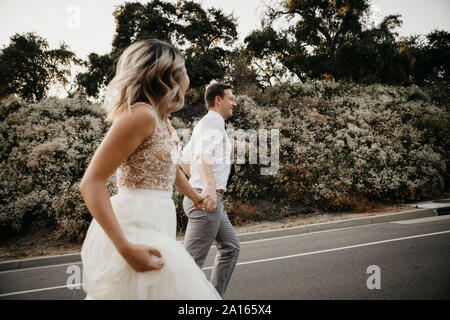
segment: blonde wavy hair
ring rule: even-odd
[[[107,114],[107,120],[112,121],[121,113],[127,110],[131,110],[131,106],[137,102],[143,102],[150,103],[156,110],[160,119],[166,119],[168,114],[181,109],[184,105],[184,96],[180,84],[185,74],[184,69],[184,59],[180,51],[168,43],[154,39],[149,39],[136,42],[125,49],[118,60],[115,76],[108,85],[106,89],[105,100],[103,106]],[[175,99],[175,104],[170,104]]]

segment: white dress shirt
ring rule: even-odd
[[[230,166],[232,162],[232,145],[225,129],[225,122],[222,116],[217,112],[210,110],[198,123],[194,128],[192,135],[190,140],[183,150],[182,157],[182,162],[186,163],[190,163],[190,172],[191,176],[189,180],[191,187],[203,189],[204,185],[200,177],[197,166],[196,159],[200,156],[206,154],[210,156],[212,161],[212,171],[216,184],[216,189],[221,189],[226,190],[226,186],[230,170]]]

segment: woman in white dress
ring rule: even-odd
[[[108,87],[104,106],[108,117],[112,122],[111,127],[95,153],[81,181],[80,188],[84,201],[93,218],[81,250],[83,269],[83,288],[87,294],[87,299],[220,299],[221,297],[182,245],[176,242],[176,213],[174,204],[171,198],[174,185],[198,206],[204,197],[194,191],[178,166],[179,139],[167,116],[184,106],[184,95],[190,83],[180,51],[167,43],[154,39],[135,42],[123,52],[118,62],[115,76]],[[118,193],[110,198],[105,183],[116,170]]]

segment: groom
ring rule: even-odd
[[[183,158],[181,166],[184,172],[190,176],[189,182],[195,190],[206,196],[201,209],[196,209],[191,200],[184,196],[183,207],[188,219],[188,223],[185,235],[184,245],[187,251],[191,254],[198,266],[202,268],[211,246],[214,240],[218,250],[212,270],[211,281],[219,293],[223,297],[238,258],[240,247],[238,238],[229,220],[223,205],[222,199],[227,187],[227,182],[230,172],[230,166],[233,158],[232,145],[225,129],[225,120],[232,116],[233,109],[236,105],[230,84],[215,83],[207,87],[205,94],[205,101],[208,112],[195,127],[190,140],[183,151]]]

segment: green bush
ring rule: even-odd
[[[227,129],[278,129],[280,133],[280,167],[276,175],[261,175],[260,171],[265,165],[238,164],[224,204],[234,224],[250,218],[277,218],[290,208],[303,208],[298,212],[311,212],[311,208],[330,210],[351,210],[368,201],[394,202],[415,201],[436,196],[448,189],[449,134],[448,85],[433,86],[426,88],[372,85],[368,86],[320,81],[293,85],[287,84],[267,88],[264,93],[252,89],[251,96],[238,94],[234,115],[227,123]],[[48,225],[54,226],[60,235],[81,242],[92,218],[82,200],[78,187],[82,176],[94,152],[108,129],[100,106],[77,97],[64,99],[49,98],[33,105],[12,99],[0,103],[1,158],[0,217],[0,230],[3,237]],[[194,109],[174,114],[171,121],[181,137],[184,129],[190,130],[207,111],[196,105],[197,115],[193,114]],[[177,206],[178,230],[183,231],[187,221],[182,208],[182,195],[175,190],[173,198]],[[114,176],[107,183],[111,195],[116,192]],[[188,136],[181,139],[186,143]]]
[[[450,145],[448,132],[449,124],[448,105],[434,105],[425,93],[417,88],[372,85],[368,86],[331,82],[316,81],[300,84],[275,86],[252,98],[245,96],[238,96],[238,107],[232,120],[232,127],[280,129],[280,170],[276,176],[262,176],[249,165],[238,166],[238,176],[233,180],[232,197],[236,200],[276,199],[279,203],[289,205],[298,203],[328,210],[352,210],[362,201],[399,202],[424,199],[439,195],[448,188],[448,164]]]
[[[10,100],[2,103],[0,111],[1,151],[1,162],[0,175],[2,183],[0,189],[2,201],[0,205],[0,221],[1,235],[6,236],[31,229],[37,229],[45,225],[54,225],[60,234],[73,239],[82,239],[91,219],[90,215],[82,200],[78,187],[82,176],[91,158],[107,129],[104,119],[104,113],[98,105],[92,105],[78,96],[72,99],[62,99],[50,98],[34,104]]]

